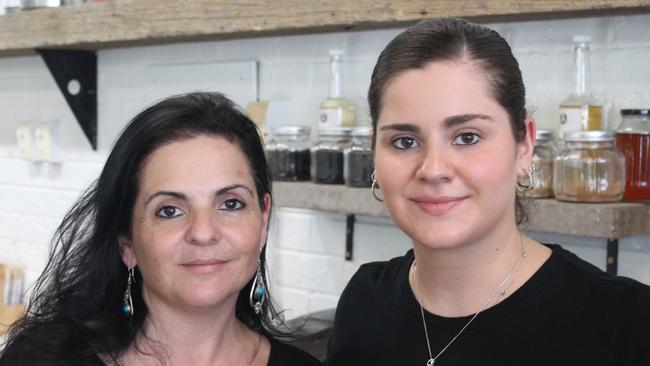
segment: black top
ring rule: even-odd
[[[86,346],[86,350],[73,353],[63,358],[51,359],[48,354],[30,345],[27,341],[19,340],[9,345],[0,356],[0,366],[105,366],[99,357]],[[316,366],[321,365],[319,361],[304,351],[290,345],[271,339],[269,339],[271,345],[268,366]]]
[[[435,366],[488,365],[586,365],[590,366],[607,365],[650,365],[650,287],[627,278],[611,276],[556,245],[549,245],[553,253],[544,265],[520,288],[500,303],[480,313],[467,329],[435,362]],[[370,263],[362,266],[348,284],[339,301],[325,365],[331,366],[388,365],[425,366],[429,358],[420,308],[410,288],[407,275],[414,257],[412,250],[404,256],[385,262]],[[471,317],[447,318],[424,311],[434,358],[468,321]]]

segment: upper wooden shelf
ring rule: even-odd
[[[522,228],[528,230],[573,235],[615,239],[637,235],[650,234],[650,204],[621,202],[596,204],[559,202],[553,199],[524,200],[529,217],[529,223]],[[350,188],[338,185],[320,185],[304,182],[273,182],[273,188],[275,207],[292,207],[350,214],[358,214],[374,216],[389,216],[384,204],[373,199],[368,188]]]
[[[384,0],[261,0],[257,1],[195,0],[112,0],[110,1],[18,12],[0,16],[0,56],[27,55],[37,48],[92,49],[192,41],[350,30],[397,27],[412,23],[421,19],[440,16],[459,16],[481,21],[538,19],[623,14],[650,13],[650,0],[482,0],[443,0],[439,1],[417,0],[390,1]]]

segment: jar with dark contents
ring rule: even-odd
[[[556,156],[556,152],[553,143],[553,130],[536,130],[536,137],[533,158],[534,169],[532,175],[531,189],[523,191],[522,196],[529,198],[544,198],[553,197],[553,163]]]
[[[350,187],[371,187],[372,183],[371,175],[374,168],[370,137],[372,132],[371,127],[358,127],[353,129],[351,133],[352,137],[352,142],[345,148],[344,153],[345,162],[344,169],[345,184]]]
[[[330,128],[323,128],[319,129],[319,141],[311,150],[312,165],[311,168],[311,177],[313,182],[324,184],[344,184],[344,149],[350,143],[351,128],[342,128],[332,127]]]
[[[276,128],[272,132],[272,138],[266,146],[266,152],[268,165],[271,172],[272,179],[275,181],[306,181],[310,180],[310,128],[306,126],[281,126]]]
[[[650,109],[621,109],[622,121],[616,132],[616,145],[622,151],[625,156],[626,164],[626,187],[624,197],[625,200],[650,200]]]

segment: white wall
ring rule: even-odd
[[[98,52],[99,86],[99,150],[92,151],[43,62],[36,56],[0,59],[0,261],[25,266],[31,283],[42,269],[47,254],[48,240],[65,211],[98,173],[114,139],[130,117],[156,99],[170,94],[200,89],[224,91],[242,105],[254,98],[256,92],[251,60],[260,61],[260,99],[291,102],[294,112],[285,123],[316,125],[318,104],[328,92],[328,48],[345,49],[344,94],[358,103],[357,116],[360,123],[368,123],[367,108],[364,100],[372,67],[380,51],[400,29],[389,30],[277,37],[105,50]],[[622,107],[650,107],[650,15],[633,16],[490,24],[509,40],[519,61],[527,87],[529,104],[542,127],[554,127],[558,115],[557,106],[572,88],[572,35],[592,34],[593,90],[606,104],[606,118],[611,129],[618,124],[617,111]],[[280,209],[276,211],[270,251],[274,289],[283,306],[290,309],[288,317],[334,306],[346,282],[361,263],[401,255],[409,248],[408,238],[385,219],[359,217],[355,233],[354,261],[344,261],[345,216],[293,209]],[[37,163],[19,159],[15,135],[19,121],[43,120],[61,120],[65,158],[62,164]],[[650,235],[621,240],[620,272],[650,284]],[[603,240],[532,233],[542,240],[564,243],[587,259],[604,268],[605,252]]]

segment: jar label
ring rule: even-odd
[[[602,129],[601,119],[602,111],[601,106],[589,105],[560,105],[560,132],[581,130],[585,131],[590,130],[598,130]]]
[[[343,108],[336,108],[332,109],[320,109],[320,127],[342,127],[343,115]]]

